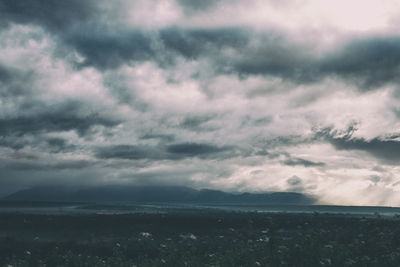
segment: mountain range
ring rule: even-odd
[[[111,186],[102,186],[81,188],[46,186],[42,187],[35,187],[18,191],[7,196],[2,200],[15,201],[41,201],[64,202],[152,202],[179,203],[221,203],[244,204],[305,205],[315,204],[315,199],[311,196],[295,192],[278,192],[256,193],[231,193],[215,190],[206,189],[198,190],[189,187],[173,186],[125,186],[113,185]]]

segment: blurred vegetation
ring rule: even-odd
[[[372,218],[351,217],[342,215],[310,214],[287,214],[245,213],[188,210],[163,214],[92,215],[33,215],[13,213],[0,213],[0,266],[172,266],[399,266],[400,259],[400,234],[399,219],[395,217],[386,218],[377,216]]]

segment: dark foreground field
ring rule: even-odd
[[[306,214],[272,214],[201,211],[188,211],[172,212],[165,214],[93,215],[52,215],[0,214],[0,266],[396,266],[400,265],[400,220],[392,218],[358,218],[338,215]]]

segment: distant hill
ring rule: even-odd
[[[309,205],[315,203],[315,199],[310,196],[299,193],[291,192],[250,193],[229,193],[221,191],[208,189],[198,190],[186,187],[172,186],[116,186],[105,186],[81,188],[57,187],[36,187],[29,189],[18,191],[2,199],[12,201],[40,201],[63,202],[144,202],[207,203],[257,204],[262,204],[303,205]]]

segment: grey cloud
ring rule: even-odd
[[[337,51],[329,55],[321,61],[319,68],[321,72],[327,74],[332,74],[360,83],[361,89],[368,89],[390,82],[395,82],[399,80],[400,62],[400,37],[371,37],[352,41]]]
[[[125,77],[117,72],[111,72],[103,75],[103,83],[108,89],[111,95],[118,100],[119,104],[128,105],[132,108],[140,112],[146,112],[150,110],[150,106],[147,102],[140,99],[137,95],[136,91],[132,90],[132,86],[128,84]],[[115,63],[112,64],[123,64],[125,61],[121,58],[116,59],[112,59],[110,60]],[[88,62],[96,62],[96,59],[92,60],[90,59],[78,64],[88,64]],[[110,65],[106,64],[100,64],[101,68],[104,68]],[[99,60],[102,62],[104,60]],[[106,51],[103,52],[106,54]],[[104,56],[107,57],[107,55]]]
[[[74,25],[78,25],[89,18],[97,15],[98,11],[93,1],[89,0],[85,1],[73,0],[67,2],[63,1],[51,0],[16,1],[0,0],[0,25],[5,26],[11,23],[26,24],[36,24],[44,27],[52,31],[58,31],[63,30]]]
[[[190,15],[190,14],[200,12],[204,12],[209,10],[217,6],[223,0],[204,0],[200,1],[196,0],[178,0],[177,2],[183,7],[184,11]]]
[[[374,166],[372,169],[372,170],[377,172],[382,173],[386,172],[386,169],[381,166],[377,165],[378,166]]]
[[[6,21],[14,21],[18,23],[38,23],[49,28],[58,28],[70,26],[68,30],[57,32],[63,42],[80,53],[85,59],[79,66],[94,66],[100,69],[115,68],[123,64],[131,62],[151,60],[164,67],[168,67],[174,60],[174,54],[182,56],[188,59],[196,59],[204,57],[211,61],[220,73],[231,72],[240,75],[262,75],[277,76],[297,82],[306,83],[315,82],[332,75],[359,84],[361,89],[370,89],[385,83],[397,81],[400,58],[400,42],[398,37],[372,37],[354,40],[331,52],[321,56],[315,54],[311,46],[301,45],[294,43],[285,37],[285,33],[273,32],[257,33],[247,28],[238,27],[209,29],[184,28],[174,27],[161,29],[152,33],[139,29],[123,31],[105,25],[92,14],[83,10],[92,10],[92,4],[88,2],[83,8],[78,2],[68,5],[67,12],[62,16],[63,20],[59,20],[56,10],[63,6],[51,0],[45,11],[55,16],[53,17],[40,14],[31,15],[27,10],[38,8],[38,1],[28,4],[13,4],[9,1],[3,1],[6,12],[11,17]],[[225,48],[229,48],[236,52],[226,56],[220,52]],[[79,29],[72,27],[75,21],[82,20]],[[192,1],[188,1],[184,6],[199,5]],[[73,15],[74,9],[79,9],[81,14]],[[7,77],[4,71],[0,70],[0,77]],[[153,44],[155,42],[162,43],[161,47]],[[97,23],[89,23],[90,19]],[[251,42],[255,40],[256,46]],[[202,5],[208,5],[202,1]]]
[[[142,29],[121,30],[104,22],[105,10],[101,10],[99,2],[71,0],[66,3],[54,0],[11,1],[0,0],[0,24],[5,25],[10,23],[39,25],[59,36],[60,45],[66,45],[82,54],[85,59],[79,66],[94,66],[100,69],[115,68],[125,63],[151,60],[165,67],[174,62],[174,57],[178,55],[190,59],[207,58],[218,71],[216,75],[226,72],[235,73],[239,75],[262,75],[277,76],[299,83],[315,82],[329,76],[334,76],[360,85],[360,90],[368,90],[389,82],[397,82],[400,63],[400,38],[396,36],[376,36],[354,39],[330,52],[320,56],[315,53],[312,44],[306,45],[293,42],[286,33],[272,30],[262,33],[243,27],[230,27],[210,29],[171,27],[150,32]],[[217,5],[219,1],[205,1],[179,0],[178,3],[186,10],[197,12],[207,10]],[[8,74],[0,68],[0,79],[6,79]],[[224,47],[231,49],[233,53],[223,54]]]
[[[396,116],[396,117],[400,119],[400,109],[393,109],[392,111]],[[399,97],[400,95],[397,91],[395,94],[396,97]]]
[[[268,138],[267,136],[263,142],[264,146],[269,149],[274,148],[280,148],[288,146],[296,146],[302,144],[310,143],[314,142],[315,137],[313,138],[308,138],[307,136],[295,135],[289,135],[285,136],[280,136],[273,138]]]
[[[334,76],[358,85],[360,90],[369,90],[389,82],[397,82],[400,68],[400,37],[372,37],[352,40],[340,47],[330,52],[319,56],[313,53],[311,46],[300,45],[293,43],[282,36],[272,34],[271,37],[252,36],[261,40],[259,45],[251,49],[247,46],[237,54],[243,55],[236,59],[227,59],[231,64],[232,68],[231,71],[236,71],[240,74],[249,75],[263,75],[276,76],[291,80],[298,83],[305,83],[316,82],[328,76]]]
[[[279,150],[274,152],[269,152],[264,149],[256,152],[255,155],[268,157],[270,159],[277,159],[283,157],[284,159],[279,161],[282,164],[288,166],[303,166],[307,168],[310,167],[322,167],[327,165],[323,162],[316,162],[301,158],[297,157],[294,157],[287,152],[283,151],[278,151],[286,146],[295,146],[303,143],[310,143],[315,142],[310,139],[304,138],[296,142],[296,138],[289,141],[291,142],[286,142],[281,143],[276,141],[268,147],[274,148]]]
[[[242,75],[263,75],[276,76],[293,80],[300,82],[311,82],[317,80],[319,77],[315,75],[316,71],[317,63],[316,59],[313,55],[310,47],[301,46],[290,41],[282,34],[272,32],[259,35],[253,35],[252,38],[258,40],[258,44],[256,45],[245,47],[242,51],[238,51],[239,58],[227,59],[232,67],[231,71],[235,72],[235,71]]]
[[[34,134],[42,132],[55,132],[72,130],[76,130],[77,133],[84,136],[92,126],[99,125],[110,127],[117,125],[118,123],[112,120],[102,118],[95,114],[89,115],[86,117],[82,117],[59,114],[40,114],[34,117],[22,117],[14,118],[0,119],[0,133],[6,135],[14,135],[21,136],[27,134]]]
[[[323,129],[316,133],[316,136],[328,142],[333,145],[336,149],[341,150],[357,150],[366,152],[379,159],[383,160],[384,162],[393,164],[398,162],[400,159],[400,142],[396,140],[387,139],[379,137],[374,138],[370,140],[365,140],[367,139],[353,137],[353,133],[357,130],[355,126],[351,125],[346,131],[339,132],[330,128]]]
[[[257,126],[263,126],[269,124],[273,121],[273,118],[270,116],[266,116],[268,117],[263,117],[255,120],[254,123]]]
[[[22,136],[26,134],[34,134],[46,132],[54,132],[74,130],[83,137],[93,126],[98,125],[106,127],[114,127],[120,123],[117,119],[108,118],[97,113],[89,113],[85,114],[80,111],[84,105],[78,101],[70,101],[59,105],[53,106],[49,106],[35,114],[27,115],[21,115],[14,117],[0,118],[0,134],[10,136]]]
[[[260,156],[267,156],[271,157],[272,156],[271,153],[270,154],[267,150],[263,149],[260,149],[262,150],[255,151],[255,155]],[[279,155],[276,155],[276,157],[279,157]]]
[[[23,148],[24,147],[30,143],[20,137],[10,136],[0,136],[0,146],[2,147],[6,147],[10,148],[14,150],[18,150]]]
[[[297,175],[293,175],[293,176],[287,179],[286,181],[290,191],[297,192],[301,192],[305,191],[304,185],[303,184],[303,180],[299,177]]]
[[[153,160],[158,159],[162,159],[163,151],[155,147],[148,146],[142,145],[116,145],[112,146],[106,146],[97,148],[94,155],[98,158],[107,159],[127,159],[132,160],[151,159]]]
[[[304,181],[285,172],[300,167],[316,168],[325,175],[335,159],[327,159],[320,162],[313,157],[305,159],[300,156],[308,147],[299,145],[328,143],[338,150],[363,151],[378,159],[366,168],[375,173],[379,169],[370,169],[380,161],[386,164],[398,164],[400,157],[400,143],[395,136],[376,137],[370,140],[354,137],[355,125],[342,132],[327,128],[310,135],[306,128],[309,124],[324,121],[319,112],[330,95],[337,100],[337,94],[328,95],[324,90],[336,90],[324,78],[331,78],[355,84],[359,91],[373,90],[387,83],[396,83],[400,65],[400,38],[396,36],[383,36],[355,37],[323,54],[316,53],[312,43],[299,43],[287,32],[266,24],[264,29],[238,26],[226,27],[212,26],[213,22],[204,27],[195,19],[191,25],[178,24],[163,28],[164,17],[151,28],[124,23],[125,17],[116,18],[121,7],[101,1],[70,1],[44,0],[16,1],[0,0],[0,29],[16,43],[15,48],[5,41],[5,48],[15,52],[21,47],[26,54],[16,55],[3,53],[4,62],[0,62],[0,146],[2,166],[7,162],[9,170],[0,174],[3,179],[24,181],[28,185],[39,181],[59,183],[62,178],[67,183],[92,183],[130,179],[147,183],[152,179],[158,183],[165,179],[170,183],[195,184],[190,179],[194,173],[202,175],[199,183],[215,185],[238,174],[238,164],[244,168],[258,169],[262,165],[267,170],[280,164],[281,171],[269,174],[275,179],[284,179],[282,185],[299,190],[313,177],[304,177]],[[50,86],[46,81],[73,80],[74,88],[88,72],[106,88],[101,98],[85,101],[72,92],[68,97],[53,90],[44,96],[37,85]],[[196,13],[211,11],[226,0],[211,1],[177,0],[184,13],[181,21]],[[185,97],[169,101],[177,92],[186,95],[185,82],[196,83],[205,95],[198,98],[200,107],[183,103]],[[120,66],[144,63],[150,63],[138,79]],[[387,173],[395,173],[394,166],[385,166],[386,171],[381,171],[379,184],[383,184]],[[38,61],[24,66],[21,57],[32,54]],[[76,131],[79,141],[75,144],[65,135],[65,131]],[[372,162],[361,158],[368,154],[357,153],[360,168]],[[253,180],[242,184],[240,178],[234,187],[243,188],[254,186]],[[167,175],[165,170],[144,172],[150,167],[165,167],[172,172]],[[299,157],[284,152],[286,148],[296,147]],[[94,161],[65,161],[64,158],[90,158]],[[154,66],[162,68],[154,75],[146,72]],[[370,95],[365,95],[365,108],[370,107]],[[248,97],[236,106],[234,101],[244,95]],[[53,63],[57,65],[54,71],[44,72]],[[164,82],[173,90],[162,91]],[[356,116],[351,107],[343,112]],[[400,118],[399,110],[388,108]],[[379,113],[383,107],[372,105]],[[188,169],[177,177],[183,166]],[[357,100],[358,94],[346,94]],[[396,99],[391,99],[389,104],[394,107]],[[367,120],[369,115],[364,113],[361,120]],[[142,92],[151,87],[155,92]],[[103,97],[112,99],[99,103]],[[268,1],[279,5],[282,1]],[[303,38],[300,31],[295,37]],[[255,79],[240,80],[251,76]]]
[[[79,169],[86,168],[90,166],[92,166],[96,164],[96,162],[93,162],[85,160],[70,160],[68,161],[62,161],[51,166],[51,168],[56,169]]]
[[[40,158],[40,160],[33,161],[25,160],[12,161],[8,160],[4,160],[0,161],[1,170],[0,177],[0,193],[12,189],[17,190],[35,186],[48,185],[79,186],[104,184],[113,173],[111,172],[96,161],[76,160],[61,160]]]
[[[315,162],[300,158],[289,158],[283,161],[282,162],[282,163],[288,166],[296,166],[313,167],[318,167],[325,166],[326,164],[322,162]]]
[[[28,146],[33,149],[37,151],[43,152],[58,153],[70,152],[74,150],[76,146],[68,143],[68,141],[62,138],[48,138],[37,135],[33,137],[27,138],[25,136],[13,135],[6,136],[0,136],[0,147],[5,147],[10,148],[16,151],[18,151]]]
[[[346,43],[341,47],[322,55],[316,55],[311,45],[297,44],[285,37],[284,33],[275,32],[257,33],[247,28],[221,28],[212,30],[169,28],[160,31],[160,37],[167,51],[174,51],[189,59],[195,59],[201,57],[205,57],[211,60],[219,73],[235,73],[239,75],[259,75],[276,76],[299,83],[310,83],[317,82],[329,76],[334,76],[358,85],[360,90],[369,90],[386,83],[398,81],[398,73],[400,69],[400,37],[374,37],[354,39]],[[228,55],[221,52],[226,47],[236,52]]]
[[[62,148],[66,147],[66,145],[67,141],[65,139],[59,138],[51,138],[47,140],[48,145],[54,147],[58,148]]]
[[[239,49],[245,47],[248,43],[250,39],[250,35],[248,30],[241,28],[228,28],[206,29],[192,29],[170,28],[160,30],[160,37],[166,49],[174,51],[183,56],[190,59],[194,59],[202,55],[206,56],[212,53],[218,54],[218,50],[228,47]]]
[[[96,30],[89,27],[84,31],[80,30],[79,32],[67,34],[63,36],[65,42],[77,50],[86,59],[77,65],[82,66],[94,66],[101,69],[115,68],[130,61],[144,61],[150,59],[154,59],[156,51],[153,50],[151,46],[151,37],[143,31],[138,30],[126,32],[122,32],[109,29]]]
[[[136,30],[125,32],[109,25],[109,21],[106,20],[107,12],[111,14],[114,10],[103,10],[100,1],[95,1],[89,0],[85,1],[73,0],[66,2],[51,0],[14,1],[0,0],[0,26],[7,26],[13,23],[20,24],[38,25],[49,31],[53,34],[58,37],[59,43],[58,51],[60,57],[64,57],[72,50],[76,50],[85,57],[85,61],[77,65],[80,66],[94,66],[101,69],[117,67],[123,63],[130,60],[145,60],[151,57],[153,52],[150,46],[150,40],[148,35],[138,29]],[[66,46],[66,52],[62,46]]]
[[[367,140],[360,138],[351,138],[353,139],[345,138],[332,138],[328,141],[336,148],[342,150],[359,150],[367,152],[376,157],[387,161],[394,162],[398,162],[400,159],[400,142],[392,140],[382,140],[378,138],[375,138],[371,140]]]
[[[8,69],[4,66],[0,65],[0,81],[3,82],[8,82],[11,78],[13,76]]]
[[[153,170],[141,172],[125,172],[121,173],[121,178],[125,181],[131,183],[135,185],[155,185],[159,186],[168,185],[174,185],[194,187],[205,187],[208,185],[208,181],[203,181],[188,179],[194,174],[201,173],[205,171],[197,166],[188,166],[183,168],[177,168],[165,170]],[[222,166],[221,169],[225,169]]]
[[[184,119],[179,125],[179,127],[190,130],[195,131],[210,131],[214,130],[214,129],[208,126],[204,126],[205,123],[213,119],[214,116],[188,116],[184,118]]]
[[[297,83],[310,83],[317,82],[329,76],[334,76],[357,85],[361,91],[373,89],[383,84],[398,81],[398,73],[400,69],[400,38],[391,36],[362,38],[351,40],[342,46],[322,55],[316,55],[311,45],[297,44],[285,37],[284,33],[275,32],[263,33],[257,33],[245,28],[225,28],[213,30],[184,30],[173,28],[160,33],[167,49],[176,51],[187,58],[207,57],[214,62],[216,69],[221,73],[235,73],[239,75],[260,75],[275,76],[290,80]],[[236,52],[226,55],[220,52],[226,46]]]
[[[256,127],[261,126],[265,126],[269,124],[273,121],[273,118],[271,116],[267,116],[259,118],[252,118],[251,116],[247,115],[242,118],[241,127],[256,126]]]
[[[0,96],[8,98],[19,96],[28,95],[32,93],[32,88],[27,85],[31,84],[34,79],[34,72],[32,71],[23,72],[19,70],[5,66],[5,65],[0,64]]]
[[[148,139],[158,139],[163,142],[171,142],[175,140],[175,136],[174,135],[162,134],[155,134],[149,133],[142,136],[141,139],[145,140]]]
[[[219,147],[212,145],[208,144],[194,143],[177,143],[179,144],[175,144],[167,146],[167,152],[171,153],[172,154],[183,156],[193,157],[194,156],[207,156],[205,155],[213,154],[225,151],[232,149],[233,148],[227,147]]]
[[[287,183],[291,186],[297,186],[301,184],[302,184],[302,182],[301,178],[295,175],[287,179]]]
[[[375,183],[377,183],[382,179],[377,175],[372,175],[369,177],[369,181],[370,180]]]
[[[385,83],[398,81],[398,75],[400,64],[400,38],[391,36],[362,38],[351,40],[342,46],[322,55],[316,55],[311,45],[298,44],[285,37],[285,33],[272,32],[257,33],[249,29],[243,28],[223,28],[211,30],[205,30],[171,28],[160,31],[160,37],[167,50],[175,51],[187,58],[194,59],[201,57],[208,57],[215,65],[220,72],[232,72],[241,75],[263,75],[276,76],[291,80],[298,83],[305,83],[316,82],[328,76],[334,76],[355,83],[360,86],[360,90],[368,90]],[[224,47],[232,49],[236,52],[227,56],[220,52]]]
[[[13,23],[20,24],[38,25],[49,31],[53,34],[58,37],[59,43],[58,51],[60,57],[65,57],[71,50],[75,50],[82,54],[85,58],[84,63],[77,64],[80,66],[94,66],[101,69],[118,67],[119,65],[128,60],[145,60],[151,56],[150,40],[146,34],[139,30],[126,32],[122,32],[115,28],[110,26],[106,18],[106,12],[112,13],[112,10],[103,10],[101,1],[95,1],[89,0],[85,1],[73,0],[66,2],[54,0],[10,1],[4,0],[0,0],[0,25],[6,26]],[[67,52],[63,51],[62,46],[67,46]]]
[[[75,145],[69,144],[67,140],[62,138],[50,138],[46,140],[47,145],[50,151],[50,152],[55,153],[69,152],[74,150],[75,149]]]
[[[223,158],[235,155],[228,152],[232,152],[233,148],[231,147],[219,147],[214,145],[201,143],[178,143],[165,146],[161,145],[156,146],[144,145],[114,145],[95,148],[95,155],[97,158],[108,159],[118,159],[141,160],[181,160],[187,158],[197,157],[202,159],[209,158]]]
[[[219,50],[228,47],[234,48],[238,49],[245,46],[249,40],[249,34],[245,29],[237,28],[200,29],[165,28],[151,33],[138,29],[127,31],[123,31],[107,28],[100,30],[94,29],[90,25],[77,32],[68,32],[62,35],[62,39],[69,45],[74,48],[85,57],[84,62],[79,64],[81,66],[94,66],[100,69],[104,69],[115,68],[125,63],[151,60],[163,67],[167,67],[174,63],[174,57],[178,56],[182,56],[188,59],[195,59],[199,57],[209,57],[219,53]],[[161,43],[161,47],[154,43]]]

